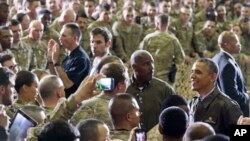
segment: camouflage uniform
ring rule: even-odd
[[[185,98],[185,99],[190,100],[195,96],[197,96],[198,93],[192,90],[191,85],[191,80],[190,78],[191,70],[193,63],[194,62],[189,62],[191,63],[185,63],[178,65],[177,64],[176,80],[173,86],[175,91],[176,91],[176,94],[181,95]]]
[[[152,55],[155,61],[155,75],[156,77],[161,79],[170,83],[171,82],[167,79],[170,71],[170,69],[173,63],[179,64],[183,62],[184,62],[184,57],[185,55],[180,43],[179,42],[177,38],[172,35],[166,32],[156,31],[155,32],[147,35],[143,40],[140,45],[140,49],[144,49],[150,52]],[[174,63],[173,61],[173,56],[176,58]]]
[[[159,124],[158,124],[154,126],[151,130],[147,132],[147,140],[150,141],[163,141],[163,137],[160,133],[158,129]]]
[[[108,110],[108,106],[109,100],[113,97],[104,94],[90,99],[86,101],[82,102],[82,106],[78,109],[70,120],[70,122],[74,125],[76,125],[82,120],[90,118],[94,118],[99,119],[105,122],[109,127],[110,129],[112,126],[112,122],[110,116],[109,118]]]
[[[23,106],[28,105],[35,105],[39,106],[39,103],[36,101],[35,100],[30,102],[27,102],[17,99],[13,104],[7,107],[6,108],[6,112],[8,116],[12,119],[14,116],[17,110],[22,108]]]
[[[43,35],[42,40],[44,40],[47,45],[49,43],[47,42],[51,39],[55,39],[53,40],[57,41],[59,40],[59,36],[60,36],[58,32],[54,29],[50,28],[48,28],[44,31]]]
[[[124,62],[127,62],[134,51],[138,49],[140,41],[141,41],[142,37],[142,27],[136,24],[130,25],[128,25],[124,22],[126,21],[119,21],[115,22],[112,28],[115,39],[115,49],[114,47],[115,52],[119,58],[120,57]]]
[[[80,41],[81,48],[82,46],[83,48],[88,55],[90,56],[91,55],[90,40],[90,35],[88,30],[86,28],[83,32],[82,30],[82,37]]]
[[[60,32],[62,28],[62,27],[58,21],[60,19],[58,18],[53,21],[53,22],[48,28],[54,29],[56,32],[60,33]]]
[[[193,26],[191,22],[190,21],[187,25],[183,25],[183,22],[180,18],[175,20],[170,24],[169,29],[178,39],[186,55],[190,55],[190,54],[194,53],[194,49],[192,44],[193,36]]]
[[[112,29],[112,22],[108,22],[107,24],[107,22],[99,21],[95,21],[91,23],[90,23],[88,27],[88,31],[90,31],[94,29],[94,28],[101,27],[106,27],[111,33]]]
[[[145,17],[141,17],[141,20],[140,21],[143,28],[143,31],[145,31],[151,28],[154,28],[155,26],[155,22],[154,21],[152,22],[147,19],[150,17],[146,16]]]
[[[130,135],[130,131],[125,130],[121,131],[118,131],[114,130],[110,132],[110,137],[112,140],[115,139],[119,139],[125,141],[127,141],[128,140]]]
[[[29,59],[31,59],[31,55],[32,51],[27,45],[24,45],[25,43],[21,41],[17,42],[19,43],[13,44],[12,48],[10,48],[11,53],[14,55],[16,62],[17,62],[20,69],[21,70],[27,70],[25,71],[29,70],[31,60]]]
[[[215,32],[211,37],[206,37],[206,35],[205,35],[203,30],[199,30],[201,31],[196,32],[194,36],[194,44],[196,52],[197,52],[202,56],[203,54],[205,58],[206,57],[210,57],[210,58],[214,56],[218,51],[219,53],[218,40],[217,42],[218,38],[218,33]],[[204,51],[209,51],[210,53],[210,55],[204,55]]]
[[[46,114],[46,119],[43,124],[41,124],[36,127],[32,127],[28,130],[27,135],[26,141],[38,141],[38,138],[37,138],[39,134],[42,129],[43,125],[48,122],[51,121],[59,120],[63,120],[67,121],[71,118],[74,113],[79,107],[81,105],[77,105],[75,104],[76,102],[72,96],[71,95],[68,99],[64,98],[61,98],[58,102],[57,106],[53,109],[52,110],[54,111],[50,111],[50,109],[46,109],[49,111]]]
[[[195,25],[200,22],[202,22],[206,20],[206,9],[204,9],[200,11],[196,14],[195,14],[193,22],[194,26]]]
[[[35,69],[37,68],[42,69],[46,69],[47,63],[47,44],[43,41],[34,41],[30,38],[27,36],[22,39],[22,40],[32,51],[31,62],[29,70]]]

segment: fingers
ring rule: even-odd
[[[242,122],[243,116],[241,115],[238,120],[237,123],[238,125],[242,125]]]

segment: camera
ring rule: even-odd
[[[102,90],[108,91],[113,90],[114,86],[114,78],[101,78],[101,79],[97,81],[96,86],[97,89]]]
[[[146,133],[144,129],[135,129],[135,140],[138,141],[146,141],[147,138]]]

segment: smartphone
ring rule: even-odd
[[[146,137],[147,139],[146,134],[146,133],[144,129],[135,129],[135,137],[136,141],[146,141]]]
[[[108,90],[113,90],[114,86],[114,78],[101,78],[101,79],[97,81],[96,86],[97,89],[101,90],[110,91]]]

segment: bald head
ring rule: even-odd
[[[60,89],[58,88],[63,87],[63,83],[61,79],[58,76],[54,75],[48,75],[41,79],[38,89],[41,97],[43,99],[48,99],[52,97],[57,94],[56,93],[57,89]]]
[[[76,18],[76,16],[75,12],[71,9],[65,9],[62,13],[59,20],[61,23],[63,25],[67,23],[75,22]]]
[[[136,50],[131,56],[130,61],[131,65],[136,64],[139,62],[141,62],[139,61],[147,57],[154,58],[152,56],[148,51],[144,50]]]
[[[112,119],[114,125],[117,124],[119,123],[117,122],[123,122],[127,116],[128,112],[129,113],[136,108],[137,109],[139,109],[139,106],[135,98],[130,94],[119,94],[112,98],[109,103],[109,113]]]
[[[36,41],[41,39],[43,35],[44,27],[44,25],[42,24],[43,23],[37,20],[34,20],[30,23],[29,28],[29,37],[34,40]]]
[[[190,141],[202,139],[210,135],[215,135],[215,132],[212,126],[206,123],[202,122],[196,122],[192,124],[187,128],[184,138],[185,136],[185,141]]]
[[[221,49],[231,54],[239,53],[241,49],[241,45],[239,41],[238,37],[234,32],[230,31],[225,31],[221,33],[218,38],[218,43]]]

